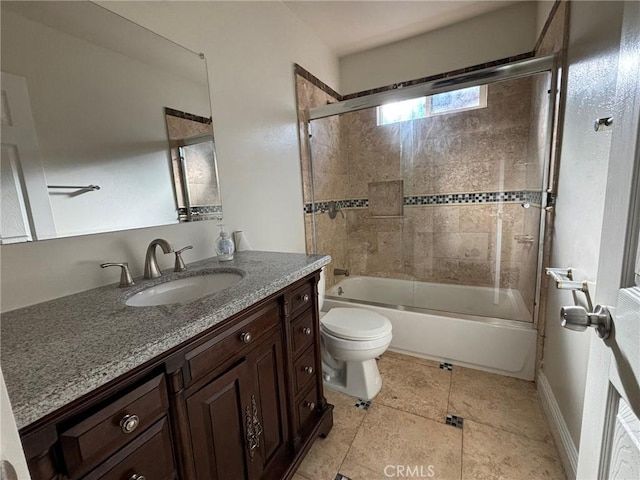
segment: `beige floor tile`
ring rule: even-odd
[[[379,361],[378,365],[383,381],[383,385],[381,391],[375,399],[374,403],[382,404],[427,418],[435,421],[444,423],[447,410],[451,377],[451,372],[446,370],[404,360],[405,356],[390,356],[386,355]]]
[[[388,357],[407,361],[423,365],[439,368],[440,362],[419,357],[388,350],[383,354],[382,358]]]
[[[539,441],[471,421],[465,421],[463,433],[463,439],[462,480],[562,480],[566,479],[557,451],[553,443]]]
[[[366,466],[361,464],[358,458],[350,450],[347,455],[340,469],[339,473],[340,473],[346,476],[351,480],[388,480],[389,476],[375,472]]]
[[[461,416],[466,420],[470,420],[514,433],[520,434],[532,439],[541,441],[552,442],[549,427],[539,402],[534,384],[531,382],[460,367],[453,367],[448,413]]]
[[[355,407],[356,398],[341,393],[325,390],[325,396],[329,403],[334,405],[333,417],[334,418],[333,427],[329,435],[337,438],[341,442],[350,445],[355,437],[358,430],[363,421],[367,411]]]
[[[333,427],[326,439],[318,438],[301,464],[297,473],[309,480],[334,480],[352,442],[367,412],[354,406],[356,399],[340,393],[324,390],[328,402],[334,405],[333,418]]]
[[[426,419],[422,417],[385,406],[374,400],[357,434],[350,451],[350,458],[357,459],[359,464],[378,474],[384,475],[386,466],[421,469],[422,473],[428,473],[431,466],[436,479],[460,479],[461,466],[462,430]]]
[[[301,475],[297,473],[292,477],[292,480],[309,480],[307,479]]]

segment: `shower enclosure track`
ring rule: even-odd
[[[523,77],[551,70],[554,64],[555,55],[528,59],[505,65],[491,67],[481,70],[401,88],[356,98],[309,109],[309,121],[379,106],[385,104],[424,96],[428,96],[436,94],[497,81]]]

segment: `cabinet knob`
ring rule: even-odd
[[[300,298],[302,301],[302,302],[306,303],[308,302],[310,298],[309,294],[303,294],[305,295],[301,295]]]
[[[311,335],[312,331],[310,327],[303,327],[302,329],[302,333],[305,335]]]
[[[315,403],[311,402],[305,401],[304,405],[307,409],[311,411],[315,410]]]
[[[143,475],[139,475],[135,473],[128,479],[131,480],[146,480],[146,477]]]
[[[313,367],[309,366],[305,366],[307,367],[304,367],[304,371],[310,375],[314,373],[314,371]]]
[[[240,335],[240,337],[241,341],[246,344],[250,343],[252,339],[252,336],[250,332],[245,332]]]
[[[136,415],[125,415],[120,422],[121,429],[123,433],[127,434],[131,433],[136,430],[139,425],[140,421],[139,417]]]

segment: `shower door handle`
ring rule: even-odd
[[[584,331],[589,327],[595,328],[598,336],[604,339],[608,338],[611,332],[612,326],[612,318],[608,307],[598,305],[593,312],[589,313],[584,307],[578,306],[567,306],[561,308],[561,316],[562,320],[561,325],[568,329],[578,331]]]

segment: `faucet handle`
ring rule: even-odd
[[[122,263],[104,263],[100,265],[102,269],[103,268],[114,266],[121,267],[121,277],[119,286],[120,288],[129,287],[135,284],[135,283],[129,269],[127,261]]]
[[[193,247],[192,245],[188,245],[181,249],[174,252],[175,254],[175,261],[174,272],[181,272],[186,270],[186,267],[184,262],[181,256],[182,252],[186,250],[192,249]]]

